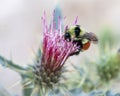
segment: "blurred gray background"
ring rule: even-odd
[[[115,33],[113,34],[119,34],[120,28],[120,0],[58,0],[60,1],[54,0],[0,0],[0,55],[1,55],[9,59],[11,59],[15,62],[21,65],[32,63],[32,61],[34,57],[34,53],[37,49],[39,45],[41,38],[42,27],[41,26],[41,16],[43,15],[43,11],[45,10],[47,14],[47,18],[49,22],[50,21],[53,9],[58,2],[62,10],[64,16],[66,16],[65,24],[72,25],[73,21],[74,21],[76,16],[79,16],[78,24],[82,26],[88,31],[94,32],[94,33],[98,34],[98,32],[102,27],[107,25],[113,29]],[[4,86],[10,93],[19,94],[21,96],[21,92],[20,79],[19,75],[11,70],[0,67],[0,84]],[[90,57],[92,52],[93,57],[97,54],[97,45],[92,45],[89,50],[83,54],[83,53],[77,57],[75,56],[72,61],[80,62],[81,59],[85,57]],[[15,85],[13,87],[13,84],[17,84]]]

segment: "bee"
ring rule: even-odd
[[[77,55],[81,52],[80,51],[88,50],[89,46],[90,47],[92,41],[94,44],[98,43],[98,39],[96,35],[94,33],[90,32],[85,32],[83,28],[79,25],[74,25],[76,26],[72,26],[68,28],[68,26],[65,30],[65,32],[64,36],[65,40],[69,41],[68,42],[72,41],[74,45],[75,43],[78,47],[78,50],[74,53],[70,55]]]

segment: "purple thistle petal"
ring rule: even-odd
[[[78,16],[77,16],[73,24],[74,25],[76,25],[78,20]]]
[[[43,39],[42,52],[42,56],[39,61],[38,63],[37,61],[37,66],[35,68],[35,81],[37,84],[38,86],[38,84],[42,86],[45,86],[50,88],[50,87],[54,86],[54,84],[58,83],[59,79],[61,75],[63,66],[64,66],[65,62],[71,54],[77,51],[78,49],[77,45],[73,44],[72,40],[71,42],[66,41],[64,37],[64,33],[62,31],[62,25],[61,21],[62,22],[60,18],[58,18],[58,22],[57,22],[58,24],[55,23],[54,20],[54,18],[49,26],[47,24],[46,18],[46,14],[44,11],[44,14],[42,18],[40,19],[42,19],[43,27]],[[56,24],[58,28],[56,30]],[[53,14],[53,19],[54,17],[54,12]]]
[[[46,69],[50,69],[52,71],[60,70],[71,53],[75,52],[77,49],[77,47],[73,45],[73,43],[72,42],[68,42],[65,40],[63,35],[61,31],[61,22],[59,17],[58,20],[59,18],[58,22],[59,21],[57,25],[58,25],[58,29],[56,31],[55,27],[56,29],[56,25],[54,21],[53,20],[49,27],[49,31],[48,29],[48,25],[47,27],[46,23],[47,25],[46,20],[46,15],[44,11],[44,16],[42,17],[43,23],[44,32],[42,33],[44,33],[43,38],[43,54],[42,61],[41,61],[45,68]],[[54,12],[53,14],[53,19],[54,17]]]

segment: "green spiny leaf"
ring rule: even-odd
[[[21,74],[25,74],[26,72],[30,72],[27,70],[31,70],[29,66],[23,67],[24,66],[19,66],[19,65],[14,63],[12,60],[8,60],[5,58],[1,56],[0,57],[0,65],[1,65],[6,68],[8,68],[17,72]]]

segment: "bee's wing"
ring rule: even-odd
[[[85,38],[91,41],[95,44],[99,43],[98,42],[98,39],[96,35],[94,33],[90,32],[88,33],[87,31],[84,35],[84,39]]]

